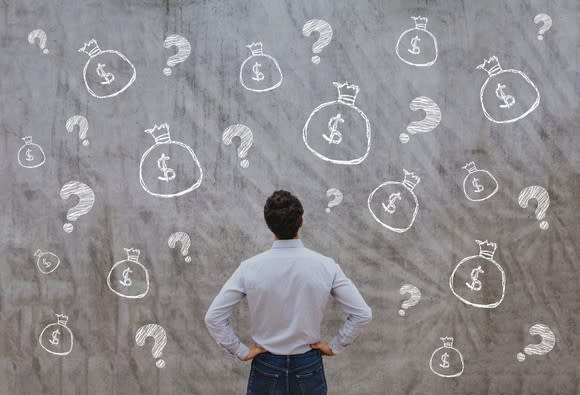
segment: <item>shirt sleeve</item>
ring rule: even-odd
[[[242,274],[242,265],[240,265],[226,282],[209,307],[205,317],[205,323],[211,336],[217,343],[223,347],[234,357],[241,360],[247,356],[249,352],[249,348],[244,344],[240,340],[235,334],[229,319],[233,310],[246,294]]]
[[[345,322],[341,328],[339,328],[338,334],[328,343],[334,354],[340,354],[346,347],[354,342],[359,336],[363,328],[372,320],[372,311],[363,298],[356,287],[352,282],[344,273],[340,266],[336,263],[337,269],[332,285],[331,294],[337,301],[340,305],[342,310],[347,316]]]

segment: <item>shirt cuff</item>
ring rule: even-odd
[[[341,345],[339,340],[338,336],[335,336],[328,344],[334,354],[339,354],[343,352],[346,347],[346,346]]]
[[[238,349],[235,354],[238,359],[241,360],[242,360],[248,356],[250,349],[244,344],[240,342],[239,348]]]

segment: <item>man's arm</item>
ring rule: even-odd
[[[226,282],[211,304],[205,316],[205,323],[211,336],[233,356],[241,360],[247,356],[249,352],[249,348],[238,339],[230,323],[229,317],[236,306],[246,294],[242,279],[241,264]]]
[[[333,283],[331,293],[340,305],[342,310],[347,316],[346,320],[343,326],[338,330],[338,334],[328,343],[334,354],[342,353],[345,347],[353,343],[359,336],[362,330],[372,319],[372,310],[366,303],[356,287],[352,282],[344,273],[337,263],[337,271]]]

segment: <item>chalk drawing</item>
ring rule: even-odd
[[[107,276],[107,284],[110,290],[119,296],[126,298],[133,299],[143,298],[149,292],[149,274],[145,266],[139,262],[140,250],[132,248],[125,248],[127,258],[114,264]]]
[[[191,245],[191,241],[190,237],[187,233],[183,232],[176,232],[171,234],[168,240],[168,244],[170,248],[175,248],[178,242],[181,244],[180,252],[185,258],[185,262],[191,262],[191,257],[187,255],[189,254],[189,249]]]
[[[487,72],[489,76],[482,86],[480,92],[480,100],[483,111],[486,117],[491,121],[495,123],[511,123],[523,118],[533,111],[540,104],[540,94],[537,88],[527,75],[518,70],[512,69],[503,70],[496,56],[492,56],[476,67]]]
[[[412,122],[406,127],[407,133],[401,133],[399,138],[402,143],[407,143],[409,140],[409,136],[418,133],[428,133],[435,129],[439,124],[441,120],[441,111],[438,105],[431,99],[423,95],[412,100],[409,106],[412,111],[422,110],[426,113],[426,117],[422,120]]]
[[[37,249],[33,256],[36,257],[36,264],[40,272],[44,274],[48,274],[56,270],[60,263],[60,258],[52,252],[46,251],[42,251],[39,249]]]
[[[68,355],[72,350],[74,342],[73,332],[67,327],[68,316],[60,314],[56,314],[57,322],[47,325],[42,331],[39,337],[39,343],[42,348],[51,354],[61,356]]]
[[[185,61],[191,53],[191,45],[187,39],[179,35],[174,34],[167,37],[164,42],[164,47],[169,48],[173,46],[177,46],[177,53],[169,57],[166,63],[168,67],[163,68],[163,74],[166,76],[170,76],[172,73],[172,69],[175,65]]]
[[[67,211],[66,219],[70,222],[63,224],[63,230],[67,233],[71,233],[73,230],[73,225],[71,222],[76,221],[79,217],[88,213],[93,207],[95,200],[95,195],[92,189],[87,185],[78,181],[71,181],[63,185],[60,191],[60,195],[61,199],[66,199],[75,194],[78,198],[78,204]]]
[[[46,47],[47,36],[44,30],[40,29],[36,29],[32,31],[31,31],[28,36],[28,42],[33,45],[34,45],[37,39],[38,39],[38,44],[43,54],[47,54],[50,52],[49,51]]]
[[[410,294],[410,298],[409,298],[402,303],[401,308],[397,313],[401,316],[405,316],[407,309],[414,306],[418,304],[421,298],[421,293],[419,289],[415,286],[411,284],[404,284],[399,291],[401,295]]]
[[[253,136],[252,132],[248,126],[241,124],[234,124],[236,125],[231,125],[225,129],[222,135],[222,140],[226,145],[230,145],[232,142],[234,137],[238,137],[241,142],[238,149],[238,157],[241,159],[240,166],[244,168],[249,168],[249,162],[246,158],[249,150],[253,143]]]
[[[319,19],[311,19],[306,22],[303,26],[302,31],[304,36],[308,37],[315,31],[319,33],[319,37],[317,41],[312,45],[312,51],[314,54],[318,54],[322,52],[323,48],[327,46],[331,41],[333,34],[332,28],[330,24],[323,20]],[[311,59],[314,64],[320,64],[320,57],[317,55],[313,55]]]
[[[543,219],[545,218],[547,210],[550,204],[550,200],[549,195],[545,188],[536,185],[527,187],[522,190],[519,195],[518,199],[519,207],[526,208],[530,199],[534,199],[537,200],[537,207],[535,213],[537,220],[540,221],[539,227],[543,230],[547,230],[549,227],[549,223]]]
[[[556,342],[555,336],[553,332],[547,325],[541,324],[533,324],[529,330],[529,334],[533,336],[540,336],[542,341],[538,344],[530,344],[524,348],[524,353],[519,353],[515,356],[519,362],[523,362],[526,358],[526,354],[529,355],[542,355],[546,354],[551,351],[554,347]]]
[[[486,200],[493,196],[498,190],[499,186],[497,181],[493,175],[489,171],[476,168],[475,162],[472,161],[461,167],[469,173],[465,177],[463,183],[463,190],[467,199],[474,202],[478,202]]]
[[[283,78],[282,72],[278,63],[274,57],[263,53],[262,41],[247,45],[251,53],[249,57],[245,59],[240,68],[240,82],[245,89],[255,92],[266,92],[274,89],[278,87],[282,84]]]
[[[332,207],[336,207],[337,206],[341,203],[343,199],[343,195],[341,191],[335,188],[331,188],[327,190],[326,194],[328,198],[333,197],[328,204],[326,209],[324,210],[328,213],[330,213]]]
[[[88,130],[88,122],[85,116],[79,115],[74,115],[67,120],[65,125],[66,129],[71,134],[77,125],[79,129],[79,138],[84,146],[89,146],[89,141],[86,137]]]
[[[552,20],[550,16],[546,14],[542,13],[538,14],[534,17],[534,22],[535,24],[542,23],[542,25],[539,30],[538,33],[537,39],[539,40],[543,40],[544,38],[544,33],[545,33],[551,28],[552,24]]]
[[[307,148],[319,158],[325,161],[337,164],[352,165],[360,164],[368,155],[371,145],[371,127],[367,116],[354,104],[359,92],[359,87],[352,84],[333,82],[338,91],[338,100],[324,103],[315,108],[309,116],[303,128],[303,140]]]
[[[153,337],[154,343],[152,350],[152,354],[154,358],[159,358],[162,356],[162,352],[167,343],[167,337],[165,329],[161,326],[157,324],[147,324],[140,327],[137,331],[135,338],[136,344],[140,346],[144,346],[147,337]],[[156,366],[159,368],[163,368],[167,365],[163,359],[158,359],[156,362]]]
[[[414,192],[415,186],[420,182],[421,178],[403,168],[404,174],[404,178],[402,182],[394,181],[388,181],[380,185],[371,192],[368,198],[368,208],[373,218],[380,224],[388,229],[397,233],[402,233],[410,229],[413,224],[418,213],[419,205],[418,200]]]
[[[460,376],[463,372],[464,368],[464,362],[463,357],[460,351],[453,347],[454,337],[442,337],[443,346],[436,349],[432,354],[430,361],[430,368],[433,373],[441,377],[447,378]]]
[[[32,142],[32,136],[27,136],[22,138],[25,144],[21,146],[18,152],[18,156],[17,156],[19,165],[25,168],[35,168],[40,166],[44,164],[46,158],[43,150],[41,146],[37,144]]]
[[[410,18],[415,21],[415,27],[407,30],[402,33],[399,38],[396,45],[396,54],[402,61],[410,65],[421,67],[431,66],[436,62],[438,54],[437,40],[433,34],[426,29],[428,18],[419,16]]]

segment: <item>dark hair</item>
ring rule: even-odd
[[[269,229],[280,239],[291,239],[295,237],[302,223],[302,216],[304,211],[300,200],[289,192],[284,190],[276,190],[267,200],[264,207],[264,217]]]

